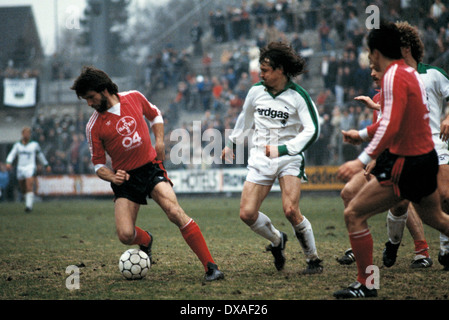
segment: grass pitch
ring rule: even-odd
[[[25,213],[23,203],[0,203],[0,300],[241,300],[249,301],[264,300],[333,300],[332,293],[354,281],[356,276],[356,265],[342,266],[335,261],[350,246],[342,215],[343,207],[341,199],[337,196],[318,196],[312,193],[303,193],[300,204],[302,213],[311,221],[315,235],[318,252],[324,263],[324,273],[315,275],[302,275],[301,271],[306,265],[303,253],[291,227],[283,215],[279,195],[271,194],[264,203],[262,209],[279,229],[287,233],[289,237],[285,253],[287,258],[285,269],[279,273],[274,267],[271,254],[265,251],[266,241],[252,231],[238,218],[240,197],[180,197],[179,202],[184,209],[199,225],[216,262],[225,274],[225,280],[211,283],[203,283],[204,270],[198,259],[185,243],[179,231],[153,201],[141,208],[137,223],[140,227],[150,230],[154,236],[153,255],[155,262],[146,278],[142,280],[128,281],[118,271],[118,258],[128,247],[120,243],[116,236],[112,200],[48,200],[36,203],[32,214]],[[387,239],[385,225],[385,213],[368,220],[374,241],[374,262],[380,269],[380,287],[378,300],[448,300],[449,272],[443,271],[437,260],[439,245],[439,232],[425,226],[425,231],[434,265],[426,270],[411,270],[409,265],[413,257],[413,241],[406,229],[396,264],[390,268],[382,267],[382,250]],[[76,266],[80,269],[79,289],[69,290],[65,284],[70,274],[65,271],[70,266]]]

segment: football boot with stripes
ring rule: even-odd
[[[420,256],[422,257],[417,256],[419,257],[415,257],[415,258],[410,265],[410,268],[415,269],[429,268],[430,267],[433,265],[433,262],[431,258],[430,257],[426,257]]]
[[[377,291],[375,288],[371,289],[369,289],[364,285],[363,285],[357,281],[347,287],[347,288],[339,290],[333,293],[333,296],[338,299],[364,298],[377,297]]]
[[[342,265],[349,265],[356,261],[355,257],[351,248],[350,248],[348,249],[347,249],[342,257],[336,259],[338,263],[339,263]]]

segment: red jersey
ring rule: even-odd
[[[115,170],[121,169],[127,171],[140,167],[152,161],[156,158],[156,152],[151,143],[150,131],[144,117],[156,123],[163,122],[159,109],[153,105],[138,91],[130,91],[118,93],[120,103],[102,113],[95,111],[92,115],[86,127],[86,134],[90,149],[92,162],[96,169],[101,166],[106,164],[106,153],[110,156],[112,163],[112,168]]]
[[[425,88],[419,77],[418,73],[401,59],[393,62],[388,67],[382,79],[382,92],[380,101],[382,114],[381,120],[377,123],[378,127],[370,144],[366,147],[365,151],[371,158],[375,159],[384,149],[389,149],[391,153],[402,156],[413,156],[426,154],[432,151],[434,147],[429,124],[429,111],[426,104],[426,93]]]

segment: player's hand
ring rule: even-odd
[[[366,178],[368,181],[370,180],[372,176],[371,173],[374,168],[376,165],[376,160],[372,160],[366,167],[365,169],[365,173],[364,174]]]
[[[337,178],[345,182],[349,181],[357,172],[359,172],[364,169],[364,164],[358,159],[354,159],[356,160],[349,161],[340,166],[337,173]]]
[[[362,143],[363,141],[363,140],[360,136],[358,131],[353,129],[346,131],[342,130],[343,140],[344,142],[349,143],[354,145],[358,145]]]
[[[126,171],[122,170],[119,169],[115,174],[115,176],[112,182],[117,185],[122,185],[124,182],[129,180],[130,176]]]
[[[48,164],[46,167],[46,171],[47,173],[51,173],[51,168]]]
[[[7,163],[6,166],[6,168],[9,172],[12,168],[12,165]]]
[[[443,120],[440,125],[440,139],[444,141],[445,142],[449,140],[449,116]]]
[[[235,158],[235,157],[234,153],[232,149],[226,146],[222,151],[221,158],[225,160],[225,163],[233,163],[233,161]]]
[[[366,96],[358,96],[354,98],[354,100],[362,102],[364,105],[371,109],[379,111],[381,109],[379,104],[374,103],[374,102],[370,97]]]
[[[265,153],[267,157],[271,158],[275,158],[279,157],[279,153],[278,148],[277,146],[269,145],[268,145],[264,148],[266,149]]]

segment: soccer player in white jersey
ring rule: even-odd
[[[15,143],[12,148],[6,159],[6,165],[8,170],[11,170],[13,163],[17,156],[17,181],[18,179],[20,189],[25,199],[25,211],[28,212],[32,211],[34,200],[34,191],[35,177],[37,169],[36,156],[42,165],[46,167],[47,172],[51,172],[51,168],[45,156],[42,151],[38,142],[31,140],[31,127],[24,127],[22,130],[22,135],[21,140]]]
[[[270,241],[267,250],[273,253],[276,270],[282,270],[286,261],[284,253],[287,235],[275,228],[268,216],[259,211],[263,201],[270,191],[275,179],[279,180],[284,214],[292,226],[295,234],[300,243],[306,258],[307,266],[303,273],[320,273],[323,269],[316,247],[314,235],[311,224],[298,208],[301,188],[301,180],[306,178],[304,170],[304,151],[315,142],[320,133],[317,108],[306,91],[298,85],[292,82],[293,78],[304,72],[305,62],[289,45],[281,42],[273,42],[261,49],[259,58],[261,82],[254,85],[249,91],[245,100],[242,111],[237,120],[228,142],[222,153],[222,157],[228,162],[235,158],[234,147],[243,144],[249,130],[254,126],[253,144],[248,161],[248,172],[241,195],[240,218],[256,233]]]

